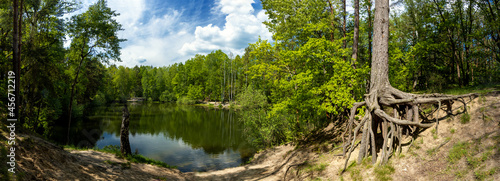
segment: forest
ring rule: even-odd
[[[248,135],[257,144],[263,146],[277,145],[304,137],[314,129],[333,121],[346,120],[354,103],[362,100],[370,86],[370,71],[373,52],[374,2],[367,0],[353,0],[354,12],[347,12],[345,0],[262,0],[262,6],[270,20],[264,23],[273,34],[273,40],[261,40],[249,44],[242,55],[215,50],[208,54],[199,54],[190,59],[164,67],[141,66],[127,67],[113,65],[120,60],[120,42],[127,41],[116,36],[123,27],[113,18],[120,15],[108,7],[105,0],[100,0],[83,13],[64,20],[62,16],[79,8],[79,4],[72,1],[56,0],[23,0],[15,6],[8,0],[0,0],[0,105],[7,105],[7,83],[9,70],[19,69],[19,119],[24,128],[48,137],[55,125],[65,125],[84,116],[94,107],[115,102],[123,102],[133,97],[144,97],[147,101],[176,102],[180,104],[192,104],[210,101],[225,102],[245,110],[241,113]],[[390,11],[389,30],[389,80],[393,87],[406,92],[439,92],[452,88],[497,84],[500,79],[500,1],[448,0],[399,0],[389,5],[393,7],[402,7],[400,11]],[[63,46],[68,36],[72,39],[70,47]],[[4,118],[8,110],[1,108],[0,114]]]

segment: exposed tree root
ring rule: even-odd
[[[474,99],[478,95],[473,93],[461,95],[429,94],[413,94],[400,91],[387,84],[383,89],[372,90],[370,94],[365,94],[365,101],[355,103],[350,111],[350,115],[346,130],[342,135],[343,143],[343,154],[347,157],[345,163],[344,172],[347,166],[348,161],[358,140],[360,144],[359,153],[357,161],[361,162],[363,158],[368,157],[371,148],[372,163],[377,163],[377,151],[378,153],[380,164],[385,164],[391,156],[395,149],[397,153],[401,152],[401,143],[403,139],[403,135],[410,136],[418,133],[418,128],[428,128],[435,126],[437,131],[440,117],[439,112],[443,105],[447,107],[446,111],[448,115],[452,114],[452,106],[454,101],[459,101],[463,103],[464,113],[467,110],[465,98]],[[425,104],[431,104],[436,105],[437,116],[431,120],[421,113],[420,107]],[[358,111],[364,109],[364,116],[359,120],[357,116]],[[375,140],[383,140],[382,145],[377,145]],[[385,111],[392,109],[392,116]],[[361,140],[358,139],[358,134],[361,134]]]

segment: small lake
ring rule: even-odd
[[[243,134],[243,127],[234,111],[184,105],[149,103],[129,103],[128,107],[130,114],[130,141],[132,152],[138,151],[138,153],[150,158],[161,161],[173,166],[177,166],[179,170],[184,172],[218,170],[230,167],[235,167],[245,162],[256,152],[247,142]],[[120,145],[120,130],[123,104],[113,104],[109,106],[97,108],[94,114],[81,121],[72,122],[71,138],[70,143],[81,147],[85,146],[102,148],[108,145]],[[57,132],[65,132],[63,128],[58,128]]]

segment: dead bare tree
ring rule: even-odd
[[[345,164],[344,172],[351,154],[357,145],[357,137],[360,132],[361,134],[359,153],[357,161],[361,162],[363,158],[368,157],[370,148],[373,164],[377,161],[376,139],[383,139],[383,144],[380,149],[380,163],[385,164],[393,152],[393,148],[401,150],[401,143],[403,132],[415,134],[418,128],[428,128],[436,125],[436,131],[439,121],[439,111],[442,105],[446,105],[448,114],[452,112],[452,107],[453,101],[459,101],[463,102],[466,110],[464,98],[469,97],[471,100],[477,94],[468,94],[456,96],[452,95],[436,94],[414,94],[404,92],[392,87],[389,81],[388,74],[388,50],[389,28],[389,0],[376,0],[374,27],[373,54],[371,69],[371,76],[369,93],[365,95],[364,101],[355,103],[350,111],[350,115],[347,125],[346,130],[342,135],[344,152],[342,153],[347,156]],[[419,107],[424,104],[437,104],[438,115],[436,119],[423,121],[420,119],[420,114]],[[366,106],[364,116],[359,120],[355,119],[358,109],[362,106]],[[383,108],[392,108],[392,115],[387,114]],[[381,134],[377,134],[377,130],[380,126]]]
[[[129,120],[130,114],[127,107],[126,103],[125,102],[124,107],[122,110],[123,114],[122,117],[122,121],[120,135],[120,150],[122,154],[126,156],[131,154],[131,149],[129,139]]]

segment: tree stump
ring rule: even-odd
[[[126,156],[131,154],[131,149],[129,139],[129,117],[130,115],[126,104],[125,104],[123,109],[122,110],[123,113],[122,118],[121,128],[120,135],[120,150],[122,154]]]

